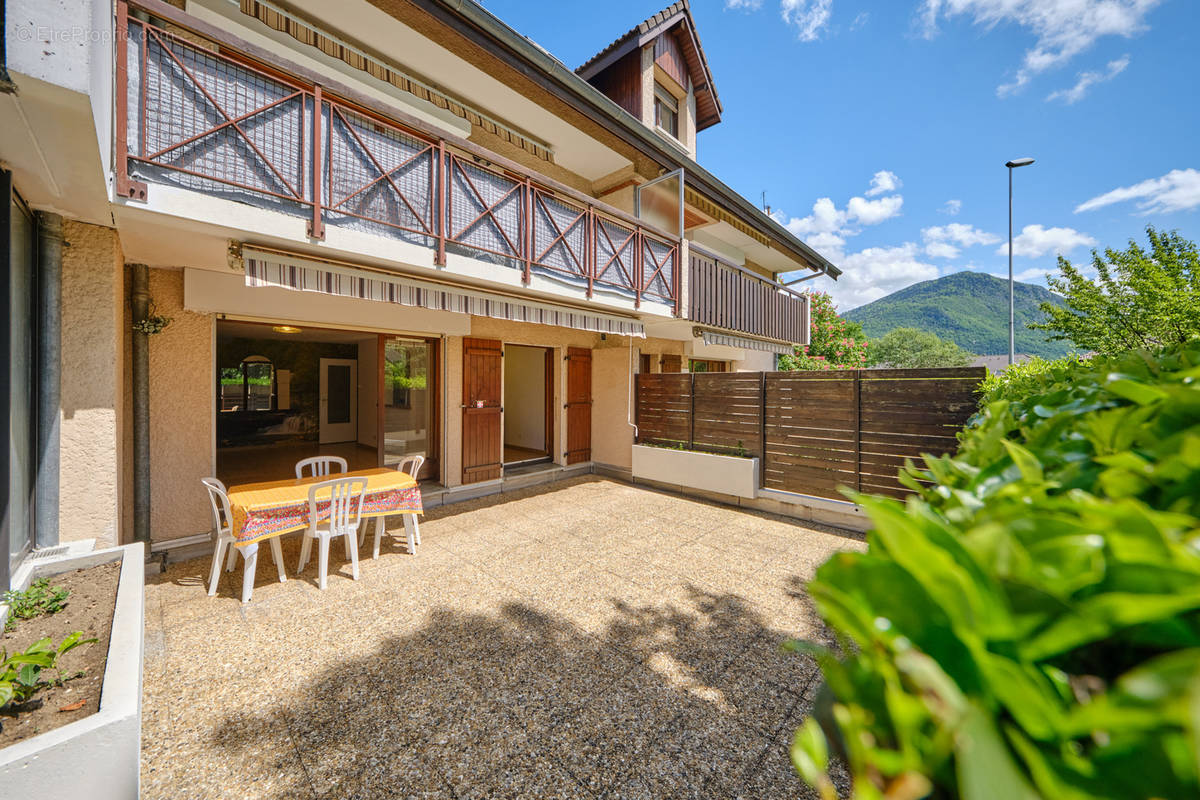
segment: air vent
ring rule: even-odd
[[[70,549],[69,545],[61,545],[32,551],[26,559],[31,562],[44,560],[58,556],[67,553]]]

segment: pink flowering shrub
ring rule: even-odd
[[[826,292],[809,292],[811,309],[810,345],[795,348],[794,354],[780,356],[779,365],[780,370],[811,370],[858,369],[867,366],[868,341],[859,324],[840,318],[830,297]]]

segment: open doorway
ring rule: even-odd
[[[379,465],[378,386],[379,336],[368,333],[220,320],[216,332],[216,452],[218,477],[228,485],[281,479],[294,476],[295,462],[317,454],[345,457],[352,471]]]
[[[504,423],[503,428],[503,464],[507,466],[550,460],[553,440],[553,349],[520,345],[506,345],[504,349],[503,402]]]

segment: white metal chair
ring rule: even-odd
[[[351,560],[353,580],[359,580],[358,545],[357,541],[361,507],[367,483],[366,478],[343,478],[318,483],[311,486],[308,493],[309,505],[309,527],[304,531],[298,570],[303,571],[309,557],[313,539],[317,539],[319,544],[319,588],[325,590],[327,581],[330,542],[334,537],[344,536],[347,557]],[[319,504],[324,502],[328,496],[329,514],[327,521],[319,522]]]
[[[334,456],[315,456],[298,461],[295,466],[296,478],[302,478],[307,477],[305,473],[307,470],[312,477],[326,477],[332,473],[334,464],[338,467],[337,472],[344,473],[348,472],[348,463],[345,458]]]
[[[406,533],[408,553],[415,554],[417,545],[421,544],[419,525],[415,514],[407,513],[402,515]],[[405,457],[397,466],[397,471],[410,475],[416,481],[426,456],[417,454]],[[386,528],[386,517],[376,517],[373,553],[372,558],[376,560],[379,556],[381,538]],[[364,543],[366,534],[366,525],[360,530],[359,541],[360,546]]]
[[[208,595],[213,596],[216,591],[222,560],[226,560],[226,571],[232,571],[237,553],[240,552],[244,560],[243,581],[241,601],[246,604],[252,597],[258,554],[257,542],[240,548],[236,547],[232,529],[232,514],[226,489],[223,483],[215,478],[204,478],[200,480],[207,489],[212,509],[216,536],[215,548],[210,573]],[[286,582],[286,576],[279,537],[272,537],[270,541],[273,559],[277,567],[280,582]]]

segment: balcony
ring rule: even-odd
[[[688,301],[688,318],[699,324],[755,335],[791,344],[808,342],[809,309],[807,296],[720,259],[691,244],[689,248]]]
[[[173,185],[307,219],[309,236],[321,240],[326,226],[345,226],[431,248],[440,266],[450,251],[521,272],[526,285],[534,274],[548,276],[591,297],[600,292],[640,305],[653,302],[679,316],[680,243],[652,226],[467,141],[428,133],[415,124],[379,114],[350,91],[299,77],[305,70],[265,60],[259,52],[224,41],[209,47],[129,16],[125,3],[117,3],[117,149],[117,193],[145,201],[151,183]],[[198,37],[212,42],[215,31],[197,21]]]

